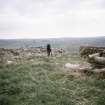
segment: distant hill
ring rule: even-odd
[[[105,47],[105,37],[97,37],[95,38],[60,38],[44,39],[11,39],[7,40],[6,38],[6,40],[2,39],[0,41],[0,48],[13,48],[28,47],[41,47],[39,46],[45,47],[47,43],[49,43],[53,46],[51,47],[58,48],[62,48],[68,51],[75,52],[77,52],[79,49],[79,47],[84,45],[89,46],[96,46]]]

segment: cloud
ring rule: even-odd
[[[72,36],[88,36],[104,35],[105,33],[104,26],[105,28],[105,1],[103,0],[0,0],[0,38],[6,38],[6,35],[10,36],[10,38],[18,38],[27,37],[25,38],[32,37],[47,37]]]

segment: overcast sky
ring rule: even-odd
[[[105,0],[0,0],[0,38],[37,38],[56,37],[80,37],[80,36],[84,37],[97,36],[104,36],[105,32]]]

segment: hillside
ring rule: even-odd
[[[0,48],[13,48],[28,47],[38,47],[40,46],[45,47],[47,43],[51,43],[52,47],[57,48],[62,48],[68,51],[75,52],[77,52],[78,51],[80,46],[83,45],[95,46],[99,46],[104,47],[105,45],[105,37],[98,37],[94,38],[60,38],[56,39],[58,38],[54,39],[19,39],[9,40],[11,39],[7,40],[0,40]]]
[[[56,57],[52,57],[48,58],[45,56],[34,57],[32,62],[29,62],[21,64],[13,64],[5,65],[7,64],[0,65],[0,105],[105,105],[105,81],[104,79],[100,79],[93,75],[85,75],[77,72],[73,72],[69,68],[69,70],[63,67],[65,63],[69,62],[73,63],[77,63],[83,62],[79,56],[77,55],[72,55],[69,54],[65,55]]]
[[[80,45],[81,44],[89,42],[92,45],[102,46],[102,43],[104,46],[104,39],[97,40],[95,39],[49,39],[43,40],[1,40],[0,42],[1,47],[5,47],[4,48],[0,48],[0,81],[0,105],[105,105],[105,68],[101,69],[94,68],[85,60],[81,58],[79,54],[71,53],[72,52],[77,51]],[[47,43],[51,43],[53,47],[57,47],[57,49],[53,49],[53,55],[49,57],[47,57],[46,53],[46,49],[43,49]],[[60,47],[65,49],[69,51],[72,50],[71,52],[67,52],[59,53],[59,49]],[[99,70],[103,70],[104,75],[100,74],[103,72],[99,72],[93,73],[92,71],[97,71],[95,70],[101,71]],[[14,48],[16,49],[5,49],[7,48]],[[91,71],[89,72],[86,72],[87,69]],[[18,47],[26,47],[24,48],[17,48]],[[39,47],[39,46],[43,46],[44,47]],[[34,46],[36,47],[31,47]]]

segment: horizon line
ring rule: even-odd
[[[73,39],[80,38],[96,38],[105,37],[105,36],[88,36],[90,37],[86,36],[76,36],[78,37],[73,36],[75,37],[71,36],[69,37],[44,37],[38,38],[39,37],[34,38],[36,37],[31,38],[33,37],[27,38],[0,38],[0,40],[17,40],[21,39],[19,40],[25,39],[23,40],[28,39],[60,39],[65,38],[63,39],[71,38],[75,38]]]

